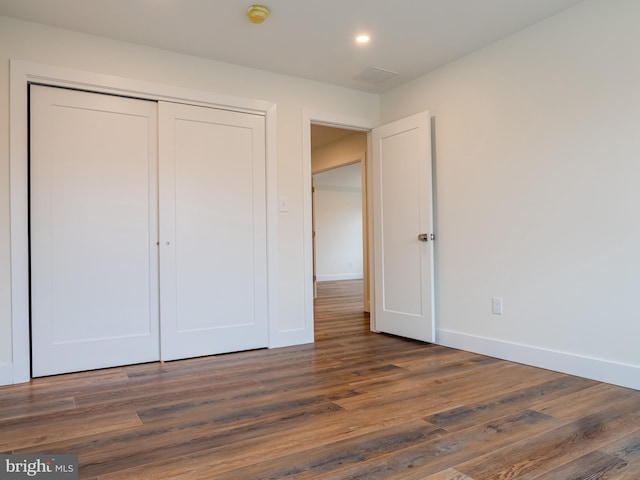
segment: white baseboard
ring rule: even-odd
[[[640,390],[640,366],[629,365],[606,360],[583,356],[487,338],[469,335],[458,332],[445,330],[438,330],[436,336],[437,344],[444,346],[542,368],[634,389]]]
[[[5,385],[10,385],[14,383],[13,365],[9,364],[0,364],[0,386]]]
[[[327,281],[350,280],[359,280],[363,279],[363,273],[347,273],[345,274],[333,274],[317,275],[315,279],[319,282]]]

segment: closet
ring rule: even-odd
[[[265,119],[262,115],[167,102],[157,102],[46,86],[30,85],[30,242],[32,375],[39,376],[160,360],[169,360],[265,347],[268,341],[266,245],[265,158]]]

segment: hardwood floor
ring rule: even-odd
[[[261,350],[160,364],[149,364],[36,379],[29,384],[0,388],[0,453],[79,453],[81,479],[273,479],[302,478],[325,479],[480,480],[500,479],[575,480],[599,479],[640,480],[640,392],[437,346],[369,332],[368,316],[363,315],[359,281],[320,283],[316,309],[316,344],[269,350]]]

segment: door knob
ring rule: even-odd
[[[428,242],[429,240],[429,234],[425,233],[423,233],[418,235],[418,240],[424,242]]]

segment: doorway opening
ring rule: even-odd
[[[311,123],[310,127],[312,194],[312,228],[313,284],[314,298],[326,287],[341,282],[349,282],[351,286],[358,284],[356,288],[362,291],[361,300],[361,311],[368,312],[370,307],[369,292],[369,281],[366,162],[367,152],[367,132]]]

